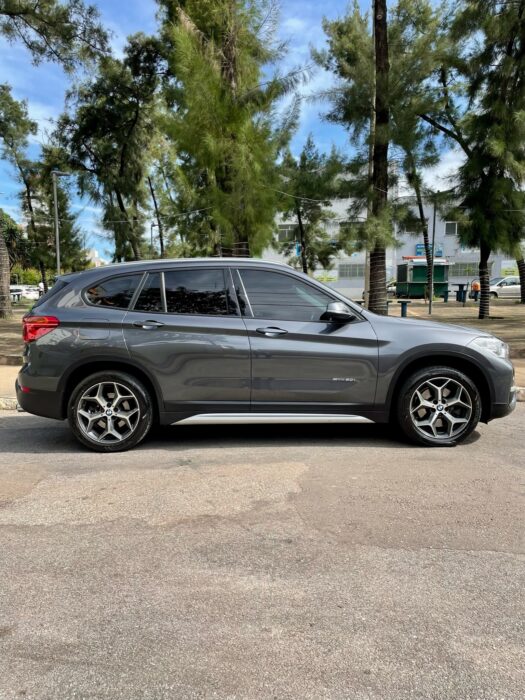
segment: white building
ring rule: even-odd
[[[478,276],[479,252],[477,248],[467,248],[461,245],[457,235],[458,222],[443,220],[437,211],[435,233],[435,257],[444,257],[450,262],[449,280],[450,284],[469,281]],[[329,270],[317,269],[314,274],[351,297],[360,298],[364,287],[365,251],[353,253],[350,257],[342,253],[334,259],[333,267]],[[396,231],[396,237],[399,242],[398,247],[386,249],[387,280],[396,279],[397,265],[403,261],[403,256],[424,255],[423,239],[421,234],[408,231]],[[331,207],[335,217],[327,225],[327,233],[335,240],[338,236],[341,222],[348,221],[349,200],[334,200]],[[489,259],[490,273],[491,277],[512,273],[517,264],[506,255],[493,253]],[[277,221],[276,241],[283,242],[293,238],[296,227],[295,220]],[[263,254],[263,259],[287,263],[288,257],[269,247]],[[433,211],[431,206],[425,206],[425,215],[429,223],[429,237],[432,238]]]
[[[85,250],[85,254],[88,261],[95,267],[100,267],[108,264],[108,260],[102,259],[97,249],[91,249]]]

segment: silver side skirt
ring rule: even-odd
[[[208,413],[195,415],[172,423],[172,425],[202,425],[225,424],[283,424],[334,423],[351,423],[356,424],[373,423],[373,421],[360,415],[296,413]]]

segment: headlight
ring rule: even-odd
[[[503,359],[509,359],[509,345],[494,336],[482,336],[474,339],[468,345],[473,347],[484,354],[492,354]]]

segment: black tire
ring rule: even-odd
[[[125,451],[137,446],[145,437],[152,426],[154,413],[152,399],[148,391],[141,382],[131,375],[120,371],[101,371],[88,376],[79,383],[72,392],[68,406],[68,421],[73,434],[80,443],[94,451],[106,453]],[[101,404],[105,398],[107,403],[107,411]],[[95,388],[103,386],[100,396]],[[104,424],[107,435],[104,439]]]
[[[495,292],[490,292],[490,297],[494,299],[497,298],[498,298],[498,294]]]
[[[398,395],[397,406],[397,421],[404,434],[414,443],[427,446],[454,446],[465,440],[473,431],[481,418],[482,404],[480,394],[474,382],[463,372],[446,366],[432,366],[415,371],[403,384]],[[424,425],[433,421],[433,425]]]

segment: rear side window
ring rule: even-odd
[[[127,309],[136,290],[142,274],[134,274],[109,278],[97,283],[85,290],[85,295],[87,300],[94,305],[120,309]]]
[[[37,300],[36,300],[31,309],[34,309],[41,305],[43,302],[47,301],[68,286],[69,282],[59,279],[50,289]]]
[[[147,278],[143,287],[134,306],[134,311],[157,312],[164,312],[161,289],[161,277],[160,273],[150,273]]]
[[[167,312],[175,314],[220,315],[236,314],[234,305],[229,297],[223,270],[219,269],[170,270],[164,273]]]

